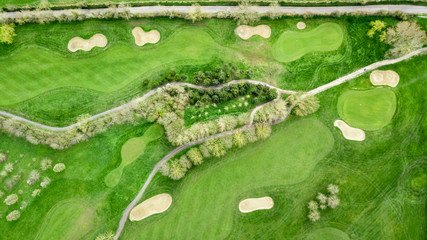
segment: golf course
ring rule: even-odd
[[[0,16],[13,13],[17,16],[0,23],[0,229],[0,239],[74,240],[197,239],[294,239],[323,240],[426,239],[427,153],[426,120],[427,80],[427,18],[418,17],[425,7],[420,3],[420,14],[386,12],[374,13],[340,13],[330,10],[324,14],[289,14],[273,2],[268,12],[260,11],[253,2],[200,3],[210,5],[213,12],[202,12],[199,5],[191,3],[163,13],[136,13],[134,7],[155,6],[150,3],[131,1],[124,7],[113,2],[108,5],[108,13],[87,15],[66,12],[78,7],[83,11],[103,8],[105,1],[8,1],[0,4]],[[214,8],[231,3],[237,6],[232,11],[218,13]],[[20,10],[43,14],[48,10],[52,15],[26,18]]]

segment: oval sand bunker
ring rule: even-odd
[[[399,76],[395,71],[391,70],[381,71],[383,70],[374,70],[370,75],[370,80],[373,85],[387,85],[392,87],[396,87],[398,85],[399,81]]]
[[[135,39],[135,44],[139,46],[142,46],[146,44],[147,43],[155,44],[156,43],[160,40],[160,33],[156,30],[152,30],[148,32],[144,32],[144,30],[143,29],[139,27],[135,27],[132,31],[132,33]]]
[[[269,26],[265,25],[261,25],[253,27],[251,26],[246,25],[243,25],[239,26],[235,29],[235,33],[241,38],[245,40],[247,40],[248,39],[254,35],[258,35],[264,38],[269,38],[271,34],[271,29]]]
[[[273,208],[274,204],[272,198],[267,196],[268,197],[256,198],[250,198],[243,200],[239,203],[239,210],[244,213],[252,212],[253,211],[265,209],[269,209]]]
[[[306,28],[306,24],[303,22],[298,22],[297,24],[297,28],[301,30]]]
[[[70,40],[68,44],[68,48],[71,52],[75,52],[79,50],[88,51],[89,51],[94,47],[105,47],[107,44],[107,38],[102,34],[96,34],[91,37],[91,38],[87,40],[80,37],[75,37]]]
[[[164,193],[152,197],[146,200],[139,204],[131,210],[129,217],[130,221],[139,221],[150,216],[154,214],[157,214],[166,211],[170,206],[172,202],[172,197],[168,194]]]
[[[345,138],[349,140],[360,141],[366,140],[365,139],[365,133],[363,130],[356,128],[350,127],[348,124],[341,120],[337,120],[334,122],[334,126],[338,127],[341,131],[344,137]]]

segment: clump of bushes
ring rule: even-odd
[[[308,207],[309,211],[308,217],[310,221],[315,222],[319,220],[321,215],[320,214],[319,207],[321,209],[320,210],[324,210],[328,208],[336,208],[340,203],[340,201],[336,194],[340,191],[339,190],[338,186],[331,184],[329,184],[327,188],[329,195],[326,195],[320,192],[318,194],[316,198],[318,200],[313,200],[308,203]]]
[[[291,105],[294,105],[293,109],[293,113],[294,113],[298,116],[305,116],[315,112],[319,109],[320,105],[318,98],[316,96],[302,92],[298,92],[288,97],[288,100]]]
[[[391,27],[387,29],[386,34],[382,38],[386,43],[394,47],[386,53],[386,57],[399,57],[410,53],[411,52],[423,47],[427,42],[426,32],[419,27],[416,21],[413,22],[403,21],[398,23],[395,27]]]

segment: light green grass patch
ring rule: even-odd
[[[273,45],[272,49],[273,57],[280,62],[288,62],[296,60],[308,53],[315,51],[330,51],[338,49],[343,40],[343,31],[338,23],[326,23],[308,32],[294,31],[287,31],[283,33]]]
[[[351,90],[343,93],[338,100],[338,112],[341,118],[348,124],[353,127],[360,128],[364,130],[376,130],[381,128],[390,123],[396,109],[396,97],[394,92],[387,88],[376,88],[369,90]]]
[[[305,238],[303,239],[308,240],[350,240],[349,236],[344,232],[338,229],[329,227],[324,228],[318,229],[311,233]]]
[[[319,161],[332,150],[334,140],[328,128],[318,121],[312,120],[301,120],[290,125],[277,128],[270,138],[234,153],[228,155],[218,160],[218,164],[186,176],[174,191],[174,204],[167,212],[159,216],[136,223],[128,223],[122,239],[150,239],[154,236],[159,239],[225,239],[232,229],[235,214],[241,214],[238,209],[238,205],[242,198],[248,198],[254,196],[242,196],[243,193],[256,189],[270,189],[274,186],[281,185],[295,184],[306,179]]]
[[[77,239],[84,239],[86,234],[90,232],[94,228],[96,216],[95,210],[91,204],[81,199],[73,199],[69,200],[65,200],[58,203],[49,211],[35,239],[38,240],[53,240],[62,239],[66,240]]]
[[[129,139],[123,146],[121,150],[121,154],[122,160],[120,165],[109,173],[105,178],[105,184],[109,187],[114,187],[119,181],[121,177],[123,169],[128,165],[137,159],[140,155],[144,153],[147,144],[163,136],[163,130],[162,126],[158,124],[155,124],[150,127],[146,131],[143,136]]]

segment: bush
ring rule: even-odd
[[[203,157],[199,149],[197,148],[191,148],[186,154],[190,160],[194,165],[199,165],[203,163]]]
[[[104,233],[97,236],[95,240],[113,240],[114,238],[114,233],[111,231]]]
[[[174,180],[178,180],[184,177],[185,173],[186,173],[187,169],[181,165],[177,159],[173,159],[175,160],[171,160],[169,164],[170,165],[169,176],[170,178]]]
[[[7,159],[7,154],[4,153],[0,153],[0,163],[5,162]]]
[[[51,179],[47,177],[46,178],[45,176],[43,180],[40,184],[40,185],[42,188],[46,188],[48,184],[49,185],[51,181]]]
[[[15,204],[18,200],[19,199],[17,194],[12,194],[8,196],[7,196],[5,200],[4,201],[5,204],[9,206],[10,205],[11,205]]]
[[[42,171],[45,171],[51,168],[52,166],[52,160],[48,159],[49,158],[45,158],[43,159],[42,159],[40,168],[41,168]]]
[[[30,173],[28,178],[27,181],[28,184],[31,185],[38,181],[40,178],[40,173],[36,170],[32,170]]]
[[[315,112],[319,109],[320,105],[318,98],[316,96],[302,92],[298,92],[288,97],[288,99],[291,104],[294,105],[293,112],[298,116],[305,116]]]
[[[57,173],[64,171],[66,168],[65,164],[63,163],[58,163],[53,167],[53,171]]]
[[[238,132],[233,135],[233,141],[234,145],[240,148],[246,145],[247,144],[247,140],[243,132]]]
[[[12,24],[2,24],[0,27],[0,43],[12,44],[13,42],[13,38],[16,36],[15,31],[15,24],[11,23]]]
[[[271,133],[271,129],[270,125],[264,124],[257,124],[256,127],[256,132],[258,139],[265,139],[269,137]]]
[[[4,168],[5,170],[6,171],[10,173],[11,172],[14,170],[13,164],[11,163],[7,163]]]
[[[11,212],[6,216],[6,220],[9,221],[15,221],[20,218],[20,216],[21,214],[19,210],[15,210]]]
[[[203,144],[199,146],[199,149],[204,158],[208,158],[211,157],[210,153],[207,147]]]
[[[181,166],[187,170],[188,170],[192,167],[192,163],[190,162],[186,156],[187,155],[182,155],[179,159],[178,161]]]
[[[35,189],[32,193],[32,195],[30,196],[34,197],[39,196],[41,191],[41,189]]]
[[[418,49],[423,47],[424,44],[426,44],[427,39],[425,31],[419,27],[415,21],[411,23],[407,21],[402,21],[397,24],[395,28],[388,28],[385,38],[386,43],[393,46],[393,48],[389,50],[386,54],[387,57],[399,57],[407,54]]]
[[[220,139],[212,139],[207,141],[202,145],[205,145],[211,154],[216,157],[220,157],[224,155],[225,155],[226,151],[225,147],[223,143]]]

